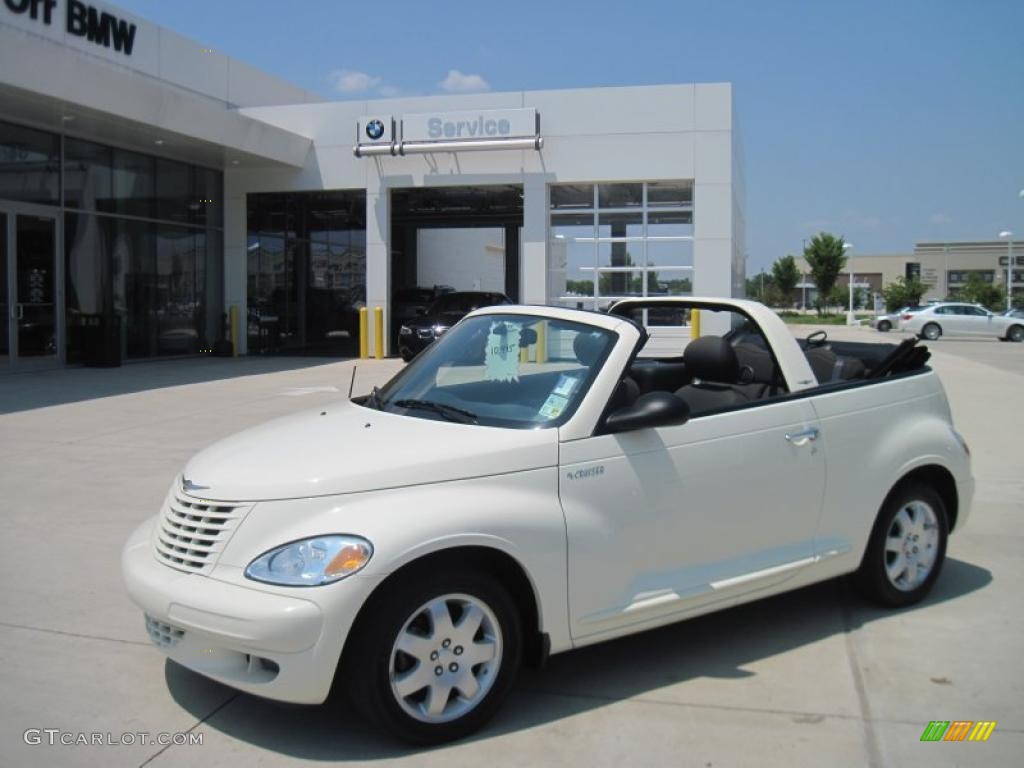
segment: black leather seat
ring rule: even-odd
[[[826,346],[817,346],[806,349],[804,354],[819,384],[824,384],[830,382],[863,378],[867,371],[865,364],[857,358],[846,356],[839,356]]]
[[[764,388],[763,384],[742,384],[740,363],[733,347],[723,337],[705,336],[690,342],[684,350],[684,362],[689,373],[693,376],[694,382],[677,390],[675,394],[686,401],[694,415],[718,409],[747,403],[759,397]]]

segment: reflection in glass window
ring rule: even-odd
[[[647,184],[647,195],[648,207],[684,207],[693,205],[693,181],[674,182],[674,181],[666,182],[651,182]]]
[[[154,158],[136,153],[115,149],[113,165],[113,190],[115,213],[152,218],[155,212],[155,173]]]
[[[594,205],[594,185],[586,185],[556,185],[551,187],[551,209],[592,209]]]
[[[190,223],[200,208],[194,189],[192,167],[182,163],[158,158],[156,162],[156,187],[157,219],[179,223]]]
[[[60,174],[60,141],[57,135],[20,126],[0,122],[0,198],[30,203],[59,204]]]
[[[643,184],[639,183],[618,184],[598,184],[598,207],[605,208],[641,207],[643,203]]]
[[[112,150],[108,147],[68,137],[65,141],[64,160],[64,207],[84,210],[109,212],[113,211],[112,188]]]

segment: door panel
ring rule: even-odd
[[[789,578],[800,566],[809,564],[824,491],[824,456],[817,441],[786,440],[817,425],[813,410],[806,400],[794,400],[698,418],[682,426],[643,430],[562,443],[560,491],[567,524],[571,630],[576,638],[613,633],[627,627],[653,623],[708,603],[724,600]]]
[[[56,358],[57,352],[56,252],[56,223],[54,218],[17,214],[15,218],[14,246],[14,264],[15,268],[13,305],[16,325],[16,347],[18,359]]]

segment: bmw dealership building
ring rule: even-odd
[[[0,0],[0,372],[83,362],[99,326],[121,360],[199,354],[228,337],[240,354],[354,354],[360,307],[383,308],[385,349],[393,352],[396,323],[416,299],[450,289],[503,292],[517,302],[599,309],[621,296],[742,294],[745,270],[742,162],[729,83],[497,93],[331,102],[113,6],[88,0]]]

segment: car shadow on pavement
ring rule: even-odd
[[[959,560],[949,559],[929,598],[917,606],[895,611],[876,607],[861,600],[841,578],[738,607],[552,657],[542,670],[524,669],[512,693],[494,720],[469,741],[485,739],[553,722],[666,687],[701,678],[713,678],[727,682],[755,675],[744,666],[856,629],[871,622],[919,610],[981,590],[993,580],[990,570]],[[168,661],[165,675],[170,692],[177,703],[202,722],[197,730],[213,730],[263,749],[308,760],[339,761],[390,759],[417,752],[366,727],[360,718],[333,701],[321,707],[286,705],[233,691]],[[211,712],[202,710],[199,702],[210,702],[211,688],[223,690],[222,703]]]
[[[88,368],[76,367],[30,372],[5,374],[0,377],[0,414],[11,413],[95,399],[135,393],[156,389],[295,370],[344,362],[352,358],[301,357],[268,357],[248,356],[235,358],[204,357],[145,361],[116,368]],[[349,382],[339,382],[339,388]]]

